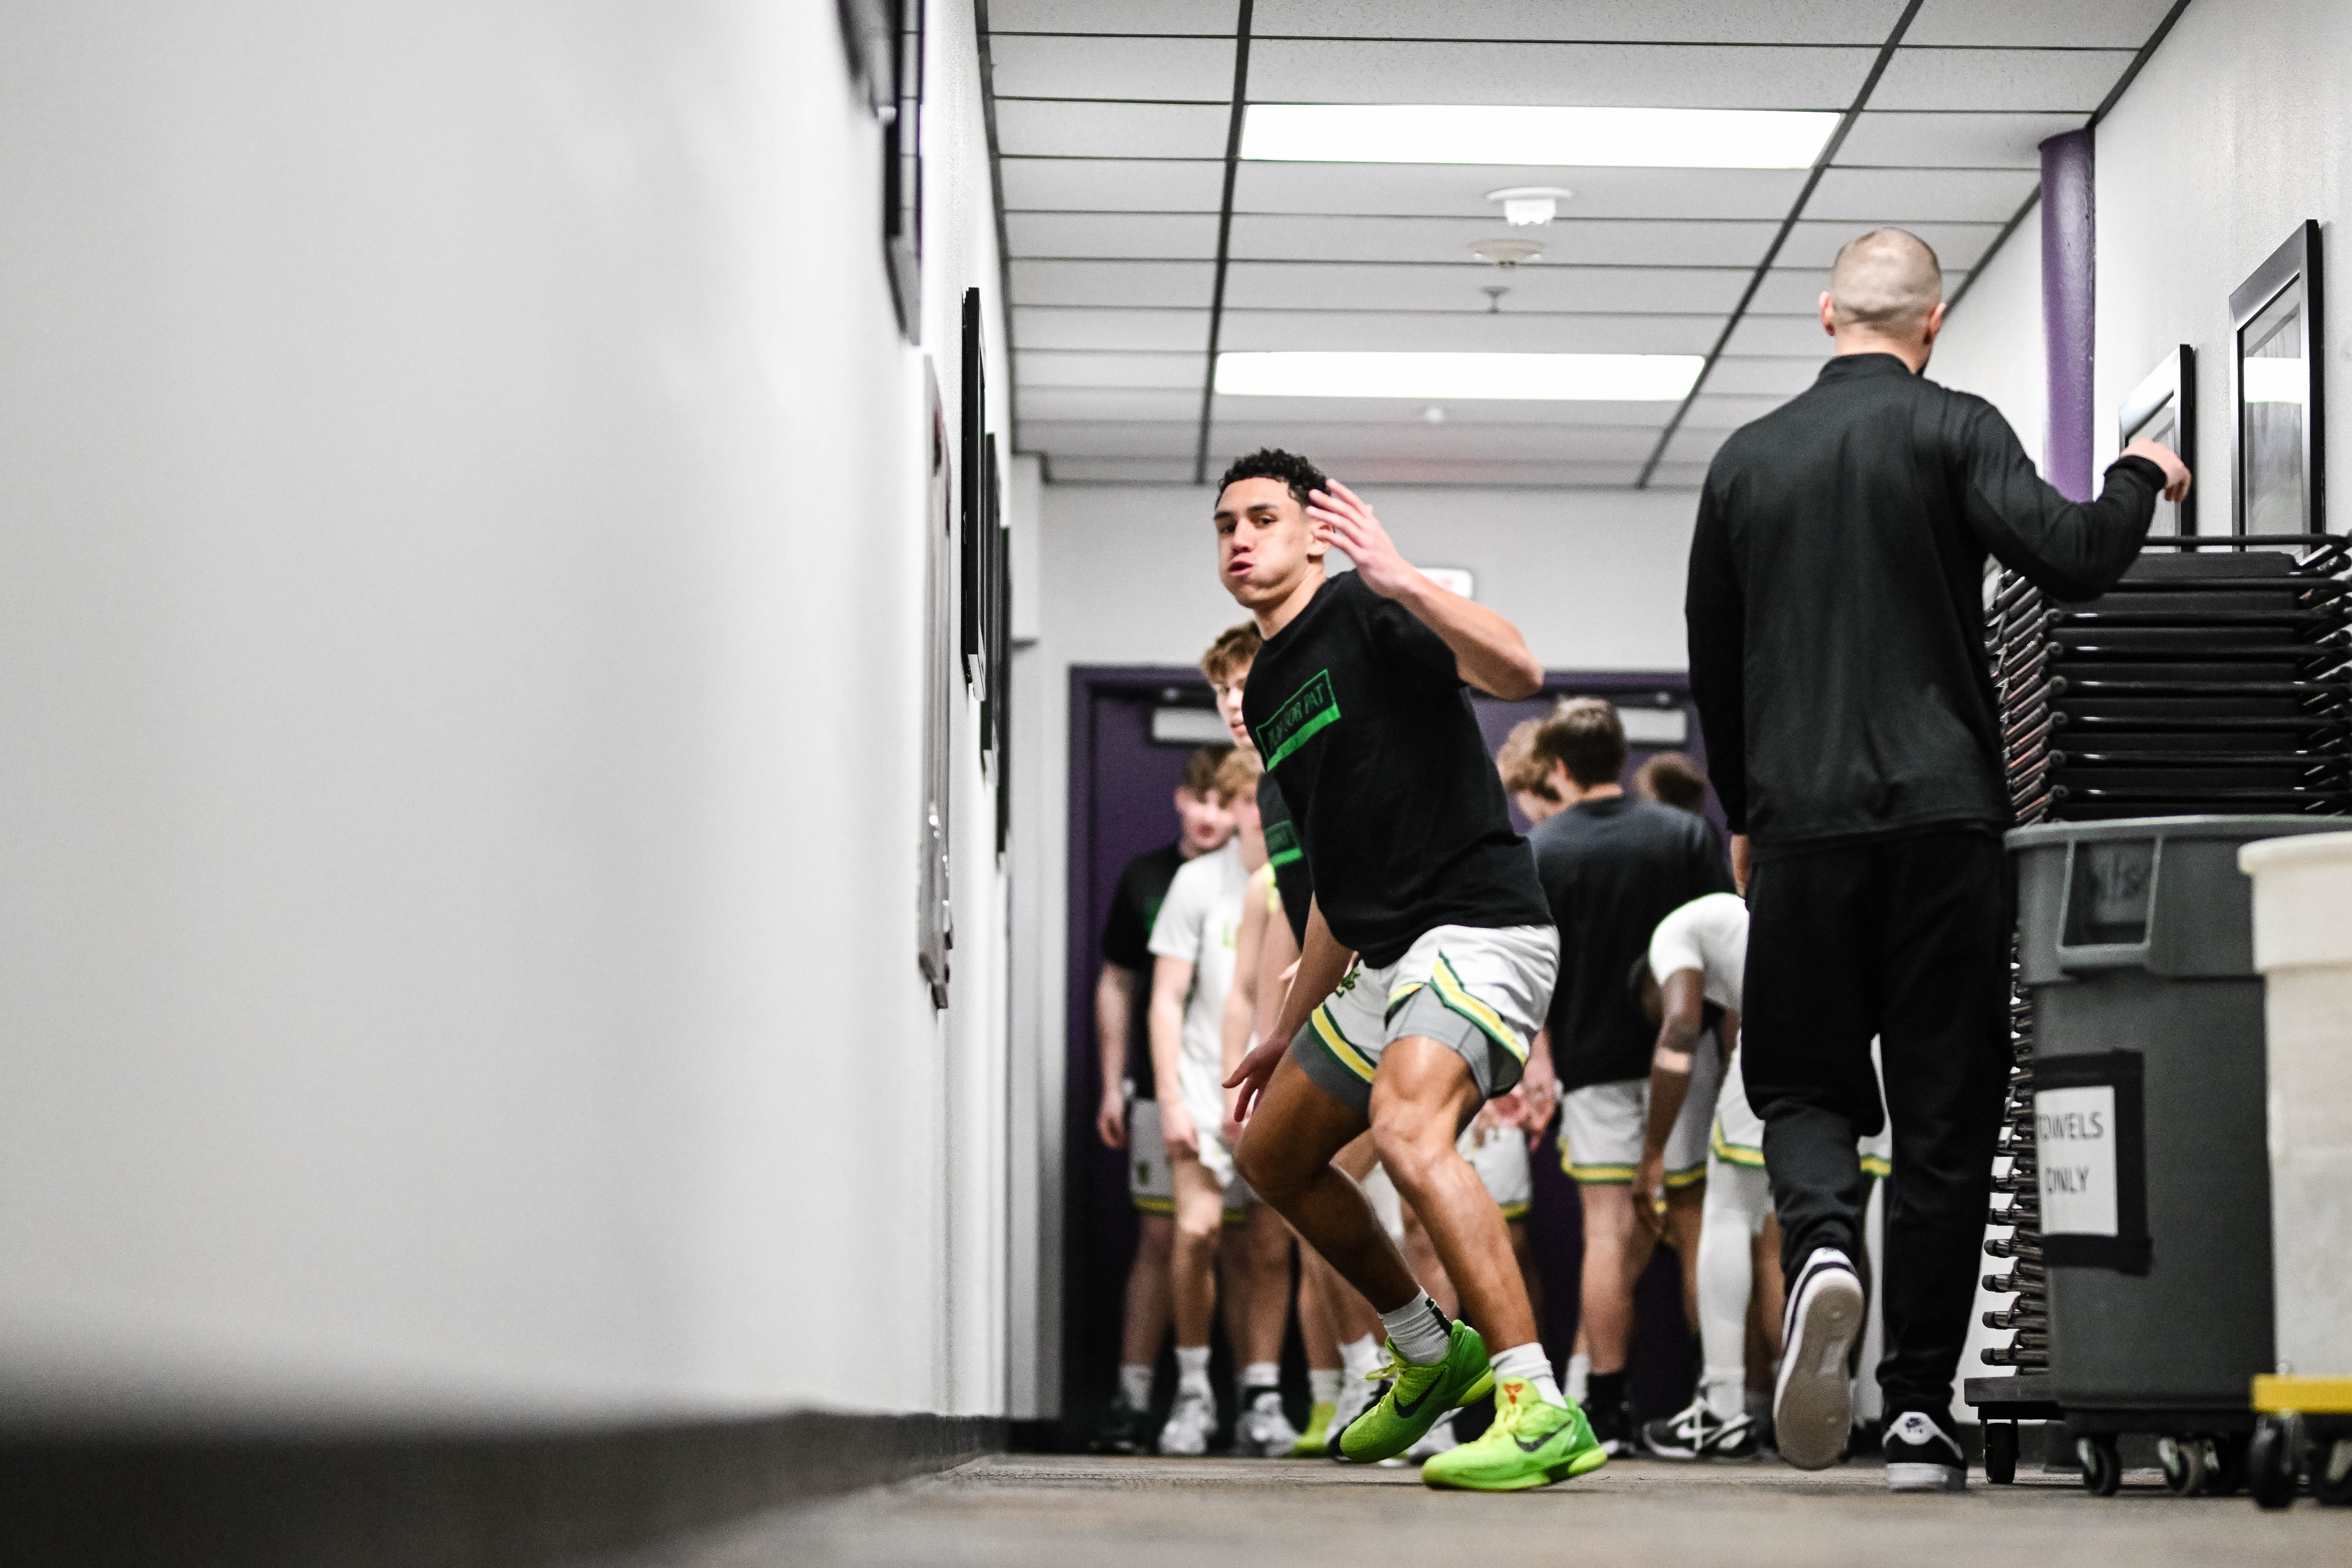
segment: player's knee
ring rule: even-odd
[[[1403,1185],[1416,1185],[1433,1173],[1443,1159],[1455,1156],[1453,1140],[1443,1119],[1412,1104],[1375,1108],[1373,1121],[1374,1144],[1383,1166]]]
[[[1263,1199],[1279,1210],[1289,1197],[1297,1194],[1313,1173],[1277,1141],[1253,1137],[1246,1131],[1234,1155],[1236,1169],[1244,1180]]]
[[[1164,1215],[1147,1215],[1139,1231],[1139,1252],[1145,1257],[1164,1261],[1172,1250],[1174,1226],[1173,1220]]]

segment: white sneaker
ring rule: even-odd
[[[1916,1410],[1905,1412],[1887,1427],[1883,1439],[1886,1484],[1892,1492],[1966,1490],[1966,1459],[1956,1439],[1927,1414]]]
[[[1454,1416],[1450,1415],[1438,1421],[1407,1450],[1403,1457],[1409,1463],[1419,1464],[1434,1456],[1461,1446],[1463,1440],[1454,1432]]]
[[[1864,1293],[1849,1258],[1838,1248],[1821,1247],[1811,1253],[1790,1287],[1784,1331],[1785,1351],[1775,1397],[1774,1429],[1780,1456],[1799,1469],[1816,1470],[1836,1465],[1845,1450],[1853,1424],[1849,1360],[1864,1321]]]
[[[1262,1388],[1251,1399],[1237,1423],[1236,1451],[1245,1456],[1273,1458],[1288,1457],[1298,1442],[1298,1433],[1286,1418],[1278,1392]]]
[[[1204,1453],[1216,1423],[1213,1400],[1204,1392],[1181,1390],[1159,1436],[1156,1449],[1160,1455],[1198,1456]]]

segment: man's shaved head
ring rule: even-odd
[[[1872,230],[1850,241],[1837,253],[1830,290],[1837,327],[1861,325],[1893,335],[1907,337],[1919,331],[1942,297],[1943,278],[1936,253],[1919,237],[1901,228],[1887,227]]]

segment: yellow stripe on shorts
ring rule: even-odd
[[[1524,1064],[1528,1048],[1498,1014],[1471,994],[1442,952],[1436,958],[1433,967],[1433,979],[1441,1000],[1450,1008],[1465,1016]]]
[[[1710,1146],[1713,1152],[1727,1164],[1753,1169],[1763,1169],[1764,1162],[1761,1152],[1732,1144],[1725,1138],[1719,1120],[1712,1129]]]
[[[1347,1040],[1328,1014],[1328,1004],[1318,1006],[1310,1016],[1310,1023],[1320,1039],[1342,1065],[1368,1083],[1374,1081],[1375,1070],[1372,1063]]]

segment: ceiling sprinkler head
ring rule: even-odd
[[[1540,256],[1547,247],[1540,242],[1507,237],[1497,237],[1476,242],[1471,247],[1473,254],[1480,259],[1505,268],[1510,268]]]
[[[1557,215],[1559,205],[1571,198],[1573,193],[1566,188],[1531,186],[1502,188],[1487,193],[1485,199],[1503,203],[1506,221],[1513,226],[1538,226],[1549,223]]]
[[[1501,298],[1510,291],[1507,286],[1496,285],[1489,285],[1481,287],[1481,291],[1488,297],[1490,302],[1488,313],[1499,313]]]

